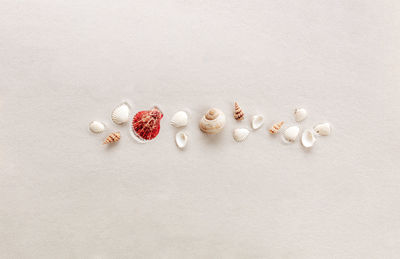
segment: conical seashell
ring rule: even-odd
[[[94,133],[102,133],[105,129],[105,124],[101,122],[97,121],[92,121],[89,125],[89,130]]]
[[[322,136],[326,136],[330,135],[331,129],[330,124],[328,123],[324,123],[322,124],[317,125],[314,127],[314,131],[318,134]]]
[[[280,129],[284,123],[282,120],[281,122],[274,124],[269,130],[270,133],[272,134],[276,134]]]
[[[248,136],[250,132],[248,129],[242,128],[238,128],[233,131],[233,137],[235,141],[240,142],[244,141]]]
[[[120,134],[120,132],[113,132],[115,133],[111,133],[104,141],[103,144],[105,144],[114,143],[119,141],[121,137]]]
[[[285,140],[288,142],[294,142],[296,140],[299,133],[299,127],[297,126],[293,126],[286,129],[283,135]]]
[[[178,128],[179,127],[183,127],[187,125],[188,123],[188,116],[187,112],[183,111],[178,111],[180,112],[175,113],[171,120],[171,125]]]
[[[117,106],[113,111],[111,117],[113,122],[116,124],[120,125],[126,123],[129,119],[130,109],[130,105],[129,107],[128,103],[124,102]]]
[[[261,127],[264,123],[264,118],[263,116],[259,114],[260,115],[254,115],[252,118],[251,125],[253,129],[257,129]]]
[[[226,118],[224,114],[221,110],[214,108],[210,108],[207,112],[201,119],[199,125],[201,131],[208,134],[216,134],[220,132],[224,127],[226,122]]]
[[[181,149],[182,149],[186,146],[188,141],[188,137],[187,134],[181,131],[177,133],[175,137],[176,145]]]
[[[313,146],[316,141],[316,138],[315,138],[312,130],[305,130],[302,135],[301,142],[304,147],[309,148]]]
[[[294,115],[296,122],[298,122],[303,121],[307,116],[307,111],[303,108],[298,108],[294,110]]]
[[[241,108],[237,103],[238,102],[235,102],[235,106],[234,117],[236,120],[243,120],[244,118],[244,114]]]

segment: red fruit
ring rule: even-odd
[[[160,122],[163,116],[163,113],[156,107],[155,106],[152,110],[142,111],[138,112],[134,117],[132,123],[132,128],[134,133],[140,138],[144,140],[151,140],[155,138],[158,134],[160,130]]]

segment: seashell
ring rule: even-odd
[[[286,129],[283,135],[285,140],[288,142],[294,142],[296,140],[299,133],[299,127],[297,126],[293,126]]]
[[[111,133],[104,141],[103,144],[105,144],[114,143],[119,141],[121,137],[120,132],[113,132],[115,133]]]
[[[272,134],[276,134],[280,129],[284,123],[282,120],[281,122],[274,124],[269,130],[270,133]]]
[[[302,135],[301,142],[304,147],[309,148],[313,146],[316,141],[316,139],[312,130],[308,129],[309,130],[305,130]]]
[[[242,128],[238,128],[233,131],[233,137],[235,141],[240,142],[244,141],[248,136],[250,132],[248,129]]]
[[[113,111],[111,117],[113,122],[116,124],[120,125],[126,123],[129,119],[130,109],[131,109],[128,103],[124,102],[117,106]]]
[[[182,149],[186,146],[188,141],[188,137],[186,133],[182,131],[181,131],[177,133],[175,137],[175,141],[177,146],[181,149]]]
[[[253,129],[257,129],[261,127],[264,123],[264,118],[263,116],[259,114],[260,115],[254,115],[252,118],[251,125]]]
[[[226,118],[224,114],[221,110],[214,108],[210,108],[207,112],[201,119],[199,125],[201,131],[207,134],[216,134],[220,132],[221,132],[224,127],[226,122]]]
[[[105,124],[101,122],[97,121],[94,121],[90,122],[89,126],[89,130],[93,133],[102,133],[105,129]]]
[[[326,136],[330,135],[331,129],[330,124],[328,123],[324,123],[322,124],[317,125],[314,127],[314,131],[318,134],[322,136]]]
[[[298,108],[294,110],[294,115],[296,122],[298,122],[303,121],[307,116],[307,111],[303,108]]]
[[[132,120],[131,129],[131,134],[133,138],[134,138],[139,142],[143,143],[150,140],[154,139],[159,133],[160,129],[160,122],[163,117],[163,114],[158,107],[154,106],[151,110],[146,110],[136,113]]]
[[[237,103],[236,101],[235,103],[234,106],[235,104],[234,118],[237,120],[243,120],[244,118],[244,114],[241,108]]]
[[[187,125],[188,123],[188,116],[187,112],[183,111],[178,111],[180,112],[175,113],[172,118],[170,124],[171,122],[171,125],[178,128],[179,127],[183,127]]]

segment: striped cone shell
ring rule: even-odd
[[[120,132],[113,132],[115,133],[111,133],[104,141],[103,144],[105,144],[114,143],[119,141],[121,137]]]
[[[237,103],[238,102],[235,102],[235,106],[234,117],[236,120],[243,120],[244,118],[244,114],[241,108]]]
[[[270,133],[272,134],[276,134],[280,129],[284,123],[282,120],[281,122],[274,124],[269,130]]]

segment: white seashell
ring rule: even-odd
[[[117,106],[113,111],[111,117],[113,122],[116,124],[120,125],[126,123],[129,119],[130,109],[131,109],[128,103],[124,102]]]
[[[322,124],[317,125],[314,127],[314,131],[318,134],[322,136],[326,136],[330,135],[331,129],[330,124],[328,123],[324,123]]]
[[[92,121],[89,125],[89,130],[94,133],[102,133],[105,129],[105,124],[101,122],[97,121]]]
[[[305,130],[302,135],[301,142],[304,147],[309,148],[313,146],[316,141],[316,139],[312,130],[308,129],[309,130]]]
[[[181,149],[183,149],[187,144],[188,140],[188,136],[183,132],[181,131],[177,133],[175,137],[176,145]]]
[[[251,125],[253,129],[257,129],[261,127],[264,123],[264,117],[261,115],[254,115],[252,118]]]
[[[294,115],[296,122],[299,122],[304,120],[307,116],[307,111],[303,108],[297,108],[299,109],[295,109],[294,114]]]
[[[238,128],[233,131],[233,137],[235,141],[240,142],[244,141],[248,136],[250,132],[248,129],[242,128]]]
[[[216,134],[220,132],[221,132],[224,127],[226,122],[226,118],[224,114],[221,110],[214,108],[210,108],[207,112],[201,119],[199,125],[201,131],[208,134]]]
[[[176,113],[175,113],[172,118],[170,124],[171,122],[171,125],[178,128],[179,127],[183,127],[187,125],[188,123],[188,114],[184,111],[180,111]]]
[[[288,142],[294,142],[296,140],[299,133],[299,127],[297,126],[293,126],[286,129],[283,135],[285,140]]]

